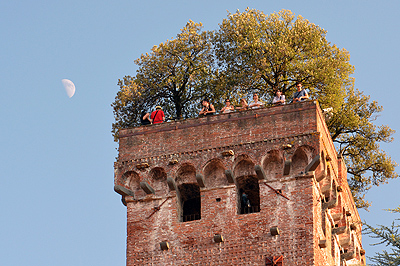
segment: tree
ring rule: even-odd
[[[293,94],[296,82],[301,82],[308,89],[311,96],[318,99],[322,106],[337,107],[343,102],[346,87],[350,86],[354,80],[350,76],[355,69],[349,62],[350,57],[347,51],[330,44],[325,37],[326,31],[300,16],[296,18],[290,10],[283,10],[268,16],[258,10],[246,9],[245,12],[237,12],[233,14],[228,14],[228,18],[224,19],[214,39],[217,61],[223,72],[227,84],[235,84],[246,91],[255,89],[260,94],[270,99],[276,90],[280,89],[287,97]]]
[[[176,118],[187,118],[195,115],[198,111],[198,105],[203,97],[218,97],[218,90],[212,89],[216,74],[213,70],[212,42],[211,44],[212,32],[201,31],[202,24],[189,21],[177,36],[176,39],[168,40],[166,42],[152,48],[151,53],[142,54],[135,62],[139,67],[135,77],[127,76],[118,82],[120,89],[114,102],[112,105],[116,122],[113,125],[113,133],[117,137],[119,129],[131,126],[138,125],[139,118],[142,110],[148,110],[153,108],[157,105],[161,105],[167,117],[172,116]]]
[[[348,167],[348,180],[358,207],[367,208],[370,204],[363,199],[371,185],[378,185],[398,176],[395,170],[396,163],[378,145],[383,142],[391,142],[394,131],[387,126],[374,126],[375,119],[382,109],[375,101],[370,102],[369,97],[354,88],[353,67],[350,63],[350,54],[344,49],[340,49],[326,40],[326,31],[300,16],[296,17],[291,11],[285,10],[268,15],[253,9],[247,9],[243,12],[229,13],[219,26],[219,30],[202,32],[200,23],[189,22],[175,40],[168,41],[152,48],[151,54],[145,54],[134,62],[140,67],[135,77],[127,76],[118,83],[121,88],[113,105],[116,122],[113,125],[113,134],[117,137],[119,128],[137,125],[141,110],[153,107],[157,104],[163,105],[167,115],[186,118],[195,116],[198,111],[198,104],[201,98],[207,96],[218,106],[226,97],[237,98],[249,93],[256,92],[269,103],[278,88],[289,100],[293,94],[296,82],[302,82],[307,89],[312,99],[317,99],[322,109],[333,108],[331,116],[326,119],[331,136]]]
[[[400,219],[395,219],[390,226],[380,225],[378,227],[374,227],[366,224],[365,232],[373,238],[379,239],[379,242],[373,245],[378,245],[383,244],[390,248],[390,252],[385,250],[381,253],[378,252],[374,257],[370,257],[371,261],[376,265],[383,266],[395,266],[400,265],[400,234],[399,230],[400,226],[397,222]],[[400,213],[400,206],[395,209],[389,209],[388,211],[395,213]]]
[[[387,126],[378,127],[373,124],[377,115],[383,109],[374,101],[369,103],[369,97],[354,89],[354,80],[351,76],[355,69],[349,62],[350,56],[347,51],[329,43],[326,39],[326,31],[300,16],[296,17],[290,10],[284,10],[267,16],[258,10],[246,9],[245,12],[237,12],[233,14],[228,14],[228,18],[224,19],[214,38],[216,60],[221,69],[220,74],[224,79],[226,84],[235,84],[245,92],[255,91],[267,98],[272,99],[274,92],[279,88],[289,99],[293,94],[296,82],[302,82],[309,92],[311,98],[318,99],[321,108],[333,108],[332,115],[326,120],[332,138],[345,161],[348,168],[348,179],[357,207],[366,209],[370,204],[364,200],[365,192],[373,185],[378,185],[398,176],[395,170],[396,163],[378,147],[380,142],[391,142],[394,131]]]
[[[330,118],[326,122],[331,134],[332,140],[337,144],[338,153],[341,154],[347,166],[347,171],[350,176],[348,182],[355,200],[357,207],[367,208],[370,204],[364,200],[365,195],[364,193],[374,185],[378,186],[383,183],[387,183],[388,179],[393,179],[399,177],[395,170],[396,162],[391,159],[385,152],[380,149],[379,143],[384,142],[389,143],[393,141],[394,130],[385,125],[377,126],[372,123],[377,119],[377,114],[384,109],[375,101],[369,102],[370,97],[362,94],[361,92],[350,87],[347,91],[346,97],[340,108],[334,112]]]

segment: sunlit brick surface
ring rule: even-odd
[[[316,102],[310,101],[301,103],[159,124],[121,130],[120,135],[119,157],[115,165],[115,185],[130,191],[134,196],[123,196],[127,206],[127,265],[266,265],[266,258],[283,255],[283,265],[347,265],[362,264],[365,260],[361,244],[360,220],[346,181],[346,170],[343,162],[337,155],[327,130],[323,115]],[[242,191],[247,194],[252,208],[245,207],[242,200]],[[271,227],[278,227],[279,235],[271,235]],[[214,235],[222,235],[223,242],[214,242]],[[145,192],[149,187],[155,192],[149,194]],[[258,166],[262,174],[255,172]]]

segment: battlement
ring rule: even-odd
[[[120,130],[119,156],[115,166],[115,191],[121,194],[128,213],[127,265],[266,265],[275,257],[283,261],[284,265],[351,265],[355,263],[365,263],[364,252],[361,246],[361,223],[347,183],[346,170],[342,159],[338,157],[328,132],[323,115],[315,100],[300,103],[204,117]]]

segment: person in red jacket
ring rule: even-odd
[[[153,124],[162,123],[165,121],[165,116],[163,111],[162,110],[161,106],[156,106],[156,110],[151,113],[150,118],[150,119]]]

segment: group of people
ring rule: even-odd
[[[150,114],[144,111],[142,112],[141,117],[141,124],[144,125],[152,124],[163,123],[165,120],[165,115],[163,111],[162,110],[161,106],[156,106],[156,110],[154,111]]]
[[[248,105],[246,99],[242,98],[241,97],[239,106],[235,108],[231,103],[229,99],[226,99],[225,106],[221,109],[220,113],[229,113],[235,111],[242,111],[250,109],[256,109],[264,107],[264,102],[259,101],[258,94],[254,92],[253,97],[253,101]],[[305,100],[309,98],[308,94],[305,89],[302,88],[302,83],[298,82],[296,85],[297,90],[293,96],[293,103],[300,102]],[[199,115],[211,115],[216,112],[214,107],[206,98],[202,102],[203,109],[199,113]],[[280,90],[277,90],[273,99],[272,104],[275,105],[284,105],[286,101],[285,97]]]
[[[297,90],[293,95],[293,103],[300,102],[307,100],[310,97],[305,89],[303,89],[302,84],[301,82],[297,82],[295,85]],[[280,90],[277,90],[275,96],[272,101],[273,105],[281,105],[285,104],[285,97]]]
[[[239,106],[235,108],[231,103],[229,99],[226,99],[225,104],[225,106],[221,109],[220,113],[228,113],[232,112],[236,110],[239,111],[243,111],[249,109],[256,109],[264,107],[264,103],[258,100],[258,94],[254,93],[256,94],[253,94],[253,101],[249,104],[247,104],[247,101],[243,98],[240,99],[240,104]],[[213,114],[215,113],[215,109],[213,105],[206,99],[205,98],[202,102],[203,108],[200,112],[199,115],[208,115]]]
[[[229,113],[235,111],[242,111],[250,109],[256,109],[264,107],[264,102],[259,101],[258,94],[254,92],[253,97],[253,101],[248,105],[246,99],[242,98],[240,100],[240,105],[235,108],[231,103],[229,99],[226,99],[225,106],[221,109],[220,113]],[[162,110],[161,106],[157,106],[155,111],[150,114],[145,112],[141,114],[141,123],[142,125],[162,123],[165,121],[165,116]],[[297,90],[293,96],[293,103],[300,102],[305,100],[309,98],[309,96],[305,89],[303,89],[301,82],[297,82],[296,85]],[[199,115],[207,116],[208,115],[213,115],[216,111],[213,105],[208,99],[203,99],[201,103],[203,107],[199,113]],[[280,90],[277,90],[273,99],[272,104],[275,105],[285,105],[285,97]]]

